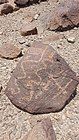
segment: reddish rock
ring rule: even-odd
[[[20,30],[22,31],[20,31],[22,36],[26,36],[38,34],[37,27],[31,23],[31,24],[26,25]]]
[[[8,43],[4,45],[5,46],[0,47],[0,57],[8,59],[13,59],[18,57],[18,55],[19,57],[21,53],[21,49],[13,45],[13,44]]]
[[[46,23],[47,21],[47,28],[50,30],[67,30],[74,27],[74,26],[78,26],[79,24],[79,0],[64,0],[66,1],[62,2],[59,4],[58,5],[53,11],[51,11],[48,17]]]
[[[32,47],[30,47],[24,56],[18,64],[15,70],[14,71],[12,76],[9,82],[5,91],[5,93],[14,105],[27,112],[35,114],[42,113],[46,113],[60,111],[66,104],[71,98],[72,94],[75,93],[76,88],[79,82],[79,80],[76,76],[76,75],[70,68],[63,58],[59,56],[51,46],[42,44],[41,42],[35,42],[37,43],[33,43]]]
[[[12,13],[13,11],[13,6],[9,4],[4,4],[1,9],[1,15],[6,14]]]
[[[25,137],[21,140],[56,140],[56,138],[54,130],[52,126],[52,123],[50,119],[49,118],[45,118],[47,119],[44,119],[40,121],[37,122],[37,126],[36,124],[31,131],[30,131],[28,135],[24,136]]]

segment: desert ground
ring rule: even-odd
[[[21,8],[19,10],[9,14],[0,16],[0,47],[4,44],[8,42],[10,42],[16,45],[20,48],[21,48],[23,54],[26,52],[29,46],[34,40],[41,41],[52,46],[57,52],[60,56],[62,56],[76,74],[78,77],[79,75],[79,29],[78,27],[74,27],[73,29],[61,32],[50,31],[46,30],[42,31],[42,27],[40,26],[41,24],[39,18],[38,19],[34,19],[35,15],[41,15],[41,17],[43,13],[49,11],[58,3],[54,2],[51,3],[46,1],[44,2],[39,3],[41,4],[34,4],[27,7]],[[2,86],[2,89],[0,93],[0,140],[19,140],[23,138],[25,134],[29,132],[39,119],[44,118],[49,116],[52,120],[52,124],[54,128],[57,140],[79,140],[79,85],[78,85],[76,93],[77,93],[75,97],[68,103],[62,111],[56,113],[52,113],[37,115],[33,115],[23,111],[15,107],[10,101],[5,94],[5,89],[14,69],[23,56],[11,60],[3,58],[0,57],[0,86]],[[35,23],[37,23],[38,30],[38,34],[34,35],[26,36],[21,36],[20,31],[20,29],[23,25],[28,24],[32,21],[30,20],[34,20]],[[71,37],[74,41],[69,42],[68,40],[70,39]]]

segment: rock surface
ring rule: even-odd
[[[32,45],[32,46],[27,52],[25,56],[23,58],[18,64],[15,70],[14,71],[12,76],[9,82],[5,91],[5,93],[14,105],[30,113],[36,114],[39,113],[46,113],[60,111],[65,105],[70,98],[72,94],[73,92],[74,94],[77,84],[78,86],[79,80],[75,74],[70,68],[64,60],[64,59],[59,56],[53,49],[51,46],[45,45],[40,42],[37,42]]]
[[[25,25],[21,30],[21,34],[22,36],[26,36],[38,34],[38,32],[36,26],[31,23],[32,24]]]
[[[8,43],[4,45],[5,46],[0,47],[0,57],[8,59],[13,59],[18,57],[18,55],[19,57],[21,53],[21,49],[20,48],[13,45],[13,44]]]
[[[50,30],[65,30],[75,27],[73,26],[78,26],[79,24],[79,0],[65,0],[65,1],[58,4],[54,10],[50,12],[47,22],[47,28]]]
[[[33,127],[33,128],[29,133],[29,134],[25,136],[22,140],[56,140],[56,138],[55,133],[53,129],[51,120],[48,118],[46,118],[42,120],[36,123],[38,124]]]
[[[15,0],[14,3],[20,6],[25,6],[28,2],[30,0]]]

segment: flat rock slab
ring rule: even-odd
[[[5,46],[0,47],[0,57],[8,59],[12,59],[16,58],[21,55],[22,51],[21,53],[21,48],[18,47],[13,45],[13,44],[8,43],[4,45]]]
[[[70,68],[63,58],[58,55],[52,47],[48,45],[43,44],[40,42],[34,42],[20,62],[18,64],[12,75],[11,79],[10,80],[5,91],[5,93],[14,105],[27,112],[35,114],[42,113],[46,113],[60,111],[66,104],[69,100],[72,94],[74,93],[79,82],[79,80],[76,76],[75,74]]]
[[[65,1],[58,4],[49,14],[49,16],[46,16],[45,20],[46,19],[47,26],[46,24],[47,29],[52,30],[60,30],[58,31],[62,30],[61,31],[70,29],[76,26],[76,27],[79,26],[79,0],[65,0]]]
[[[46,118],[42,120],[38,122],[37,121],[37,125],[35,125],[31,131],[30,131],[28,135],[24,136],[25,137],[21,140],[56,140],[56,138],[54,130],[52,126],[52,123],[50,119],[48,118]]]

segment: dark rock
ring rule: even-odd
[[[3,4],[8,2],[8,0],[0,0],[0,4]]]
[[[50,13],[48,17],[48,20],[46,21],[47,23],[47,28],[50,30],[57,30],[61,31],[68,30],[76,26],[76,27],[79,26],[79,0],[66,0],[63,2],[59,3],[57,7],[52,11]]]
[[[75,74],[70,68],[63,58],[59,56],[51,46],[45,45],[40,42],[35,42],[37,43],[33,43],[32,47],[30,47],[22,59],[18,64],[15,70],[14,71],[12,76],[9,82],[5,91],[5,93],[14,105],[27,112],[35,114],[40,113],[46,113],[59,111],[64,107],[71,97],[72,94],[75,93],[76,87],[78,85],[79,81]]]
[[[48,118],[46,118],[37,122],[37,126],[36,124],[31,131],[30,131],[28,135],[24,136],[25,137],[21,140],[56,140],[56,138],[54,130],[52,126],[52,123],[50,119]]]
[[[8,59],[13,59],[18,57],[18,55],[19,57],[21,53],[21,49],[20,48],[13,45],[13,44],[8,43],[4,45],[5,46],[0,47],[0,57]]]
[[[0,86],[0,93],[2,89],[2,86]]]
[[[28,2],[30,0],[15,0],[14,3],[19,6],[25,6]]]
[[[6,14],[12,13],[13,11],[13,6],[9,4],[4,4],[2,8],[1,9],[1,15]]]
[[[21,29],[21,35],[24,36],[33,35],[38,34],[37,27],[35,25],[34,26],[32,22],[31,24],[29,24],[25,26]]]

